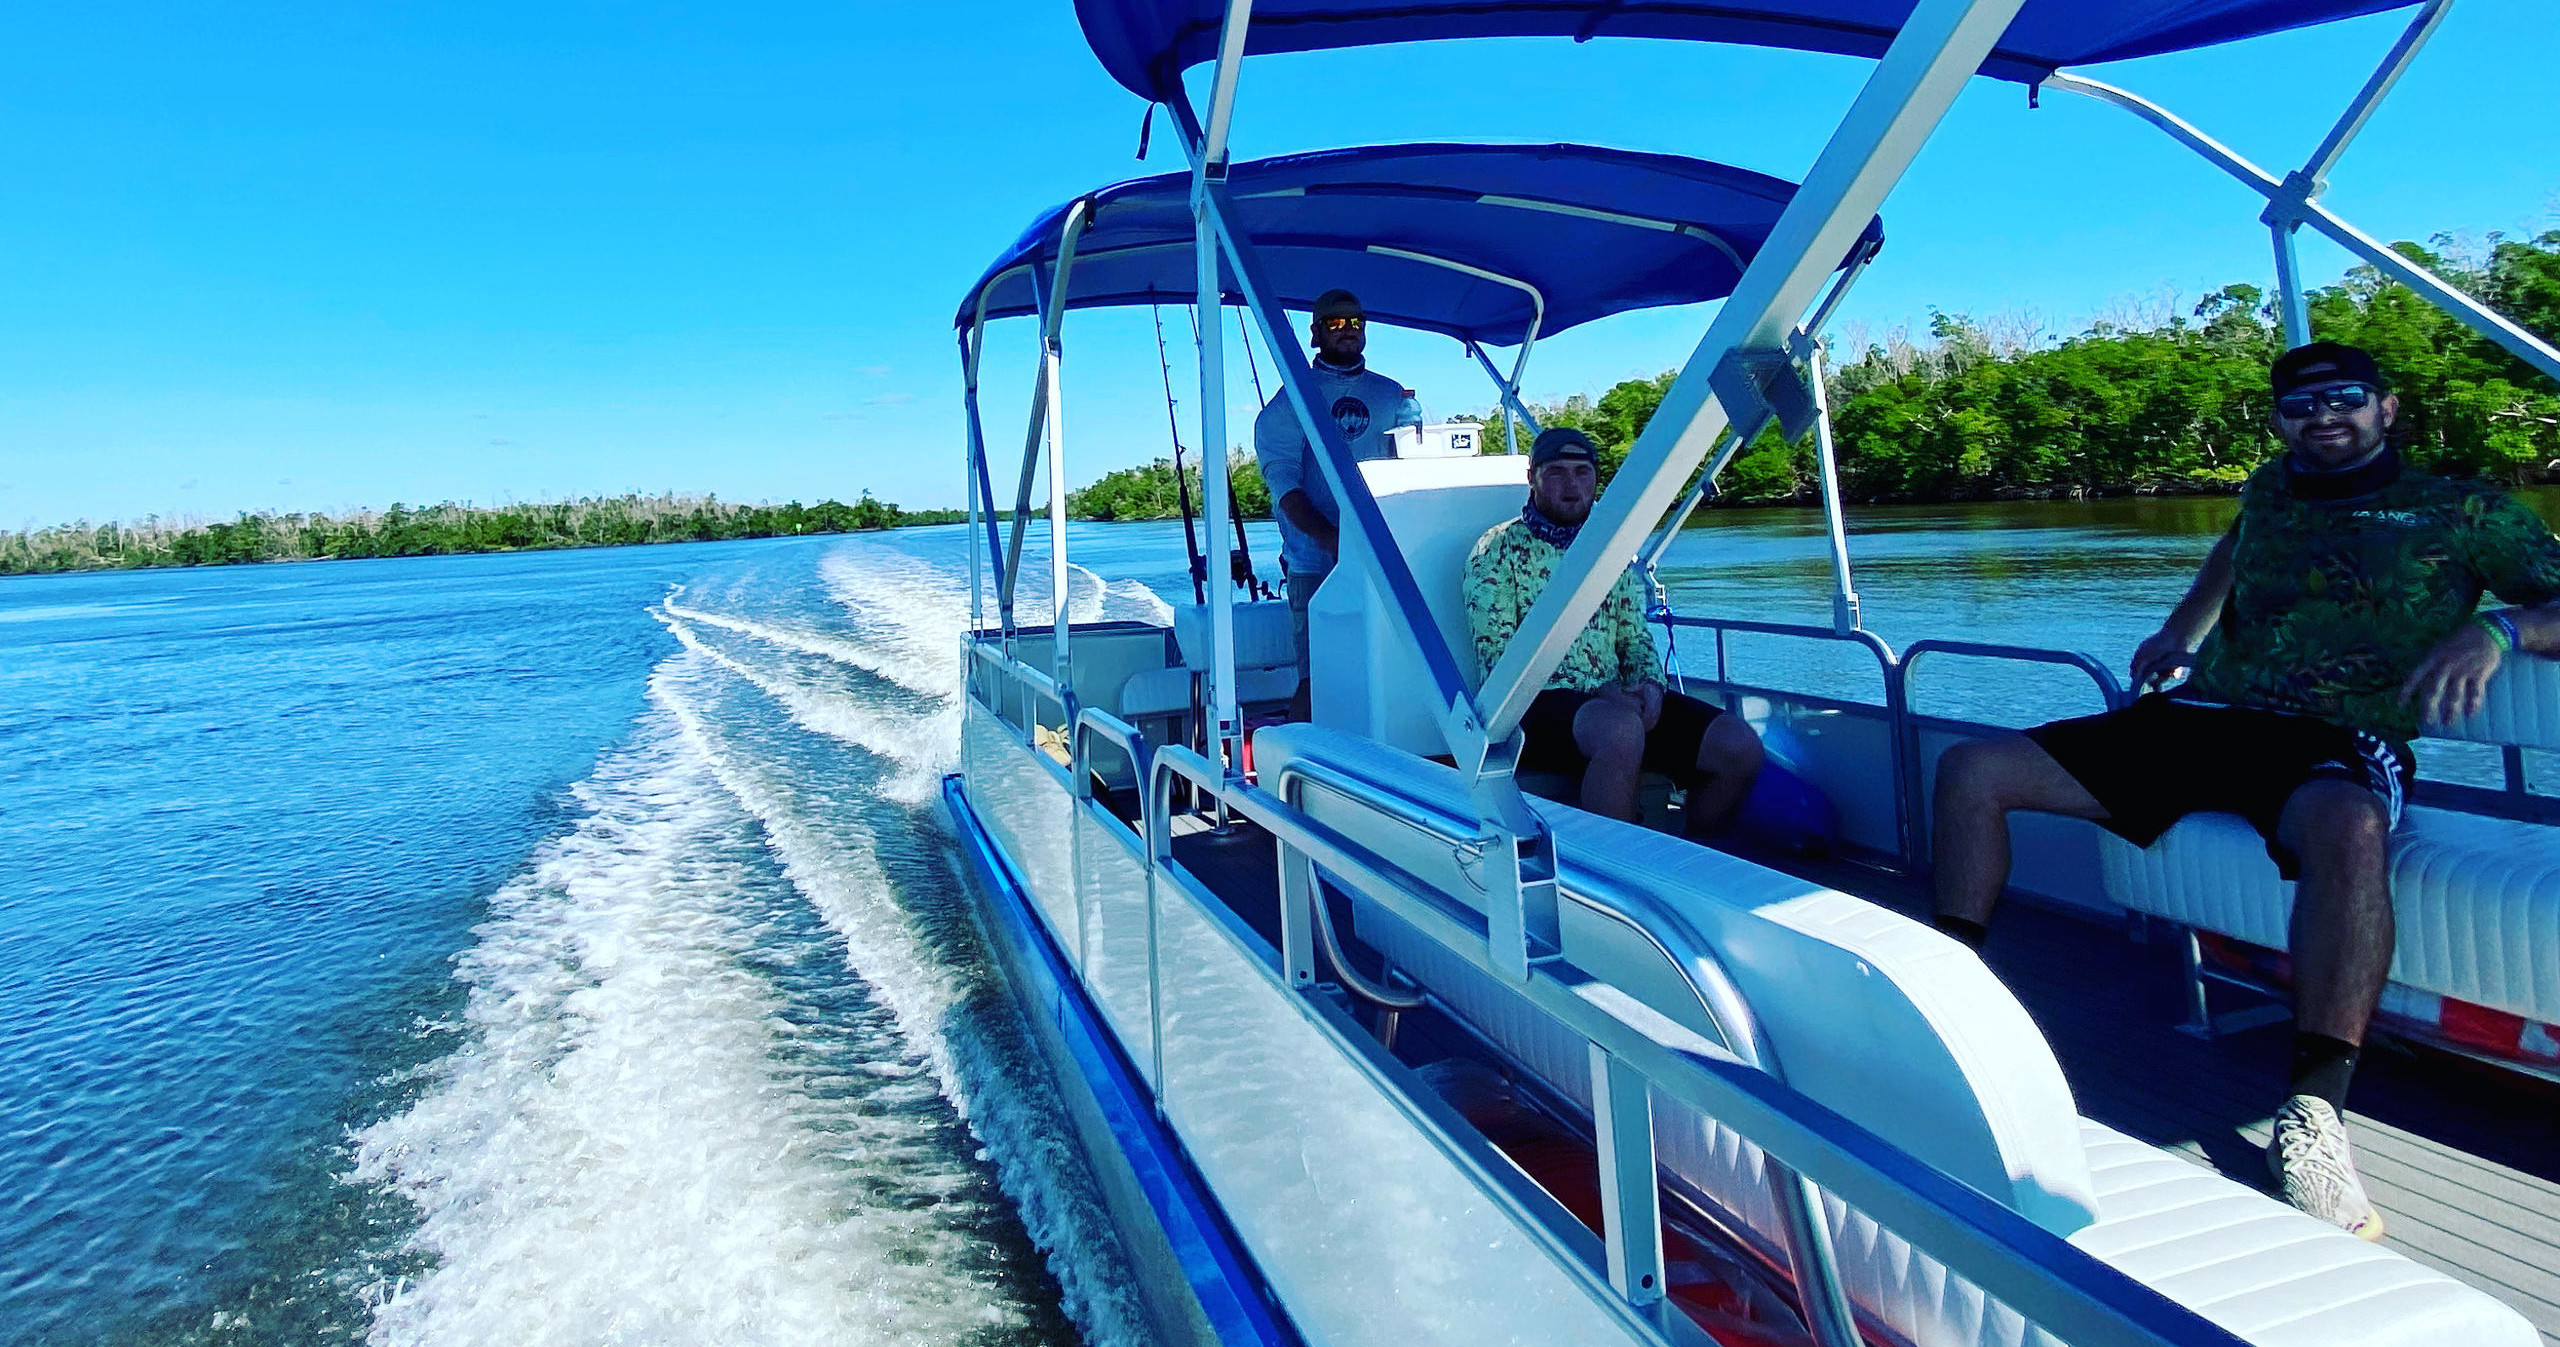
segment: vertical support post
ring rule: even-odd
[[[1283,972],[1291,989],[1304,990],[1315,982],[1314,925],[1314,902],[1322,901],[1311,858],[1283,838],[1277,845],[1280,886]]]
[[[2298,347],[2311,341],[2306,297],[2297,250],[2298,223],[2290,219],[2270,219],[2269,226],[2275,262],[2279,308],[2287,349]]]
[[[1839,1277],[1835,1252],[1819,1189],[1774,1157],[1764,1157],[1764,1174],[1774,1194],[1796,1283],[1800,1308],[1811,1337],[1823,1347],[1861,1347],[1863,1340],[1855,1325],[1855,1315]]]
[[[1209,685],[1204,703],[1213,742],[1211,754],[1229,780],[1239,778],[1243,770],[1242,726],[1237,702],[1230,530],[1230,496],[1228,479],[1221,271],[1215,228],[1205,193],[1196,189],[1213,174],[1223,175],[1223,164],[1203,164],[1196,172],[1193,206],[1198,289],[1195,352],[1198,361],[1202,479],[1209,545],[1206,605],[1210,638]]]
[[[1076,713],[1070,653],[1071,604],[1069,563],[1066,530],[1067,491],[1064,455],[1062,373],[1062,330],[1076,250],[1089,215],[1089,202],[1079,201],[1068,210],[1061,232],[1057,260],[1048,285],[1039,289],[1043,335],[1041,384],[1045,400],[1036,421],[1045,431],[1048,453],[1051,576],[1053,593],[1052,676],[1060,696],[1065,726],[1071,733]],[[1021,536],[1019,517],[1015,537],[1017,550]],[[1024,486],[1029,484],[1027,456]]]
[[[1835,441],[1828,402],[1822,344],[1817,339],[1807,343],[1810,348],[1804,369],[1816,414],[1814,428],[1818,467],[1834,579],[1833,626],[1835,633],[1846,635],[1861,628],[1859,600],[1854,587],[1845,536],[1845,522],[1838,479]]]
[[[1661,1214],[1648,1081],[1597,1043],[1589,1045],[1594,1127],[1596,1131],[1607,1271],[1612,1286],[1635,1308],[1654,1309],[1665,1299]]]
[[[2203,961],[2198,932],[2192,927],[2182,927],[2180,944],[2186,985],[2187,1019],[2177,1027],[2179,1031],[2195,1038],[2210,1040],[2217,1035],[2210,1007],[2208,987],[2203,974]]]
[[[984,445],[978,395],[976,340],[984,335],[982,326],[974,333],[964,332],[959,339],[964,378],[964,404],[967,440],[964,468],[964,494],[967,499],[967,528],[970,558],[970,606],[965,641],[974,648],[983,614],[983,572],[981,544],[978,532],[981,518],[980,483],[984,473]],[[975,654],[969,655],[970,682],[975,682]]]

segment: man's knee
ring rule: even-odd
[[[2287,800],[2279,829],[2284,838],[2308,868],[2336,867],[2382,873],[2387,856],[2390,821],[2384,802],[2367,787],[2341,780],[2317,780],[2300,787]]]
[[[1739,715],[1727,714],[1713,719],[1701,736],[1695,765],[1701,771],[1709,774],[1748,777],[1756,775],[1765,761],[1765,750],[1756,732]]]
[[[1584,755],[1593,759],[1632,762],[1641,759],[1646,733],[1640,715],[1632,708],[1621,703],[1603,699],[1595,699],[1585,703],[1575,717],[1574,728],[1575,738]]]
[[[1933,799],[1937,813],[1976,814],[2025,808],[2088,815],[2095,807],[2086,794],[2039,745],[2024,735],[2009,734],[1991,738],[1968,740],[1952,745],[1938,760]]]

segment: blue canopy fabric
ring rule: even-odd
[[[1795,184],[1751,171],[1689,158],[1569,145],[1509,146],[1422,144],[1330,150],[1236,164],[1227,179],[1241,231],[1253,242],[1277,304],[1305,311],[1328,288],[1350,288],[1375,320],[1491,345],[1515,346],[1525,339],[1536,305],[1519,287],[1443,264],[1450,263],[1534,286],[1545,301],[1542,335],[1631,309],[1716,300],[1729,295],[1796,189]],[[1094,192],[1064,297],[1069,308],[1197,300],[1188,172],[1127,181]],[[989,319],[1037,312],[1031,265],[1053,265],[1070,202],[1046,212],[969,288],[954,321],[965,328],[976,319],[982,296]],[[1881,220],[1872,220],[1858,246],[1881,245]],[[1241,298],[1222,260],[1222,281],[1230,299]]]
[[[1867,57],[1880,57],[1915,5],[1909,0],[1255,0],[1245,50],[1250,54],[1330,49],[1424,40],[1503,36],[1630,36],[1789,48]],[[2267,33],[2412,6],[2420,0],[2028,0],[1980,72],[2032,85],[2061,68],[2209,46]],[[1181,71],[1214,58],[1225,5],[1221,0],[1075,0],[1079,19],[1092,50],[1118,82],[1150,101],[1164,101],[1178,88]]]

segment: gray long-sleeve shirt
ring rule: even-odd
[[[1283,539],[1283,562],[1289,574],[1322,576],[1336,562],[1334,552],[1300,530],[1277,505],[1290,490],[1303,491],[1317,511],[1329,521],[1339,524],[1339,507],[1284,391],[1263,408],[1255,423],[1255,449]],[[1358,461],[1391,457],[1393,427],[1422,424],[1422,408],[1411,392],[1393,380],[1365,368],[1340,372],[1318,359],[1313,382],[1322,414],[1329,412]]]

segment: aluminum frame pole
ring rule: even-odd
[[[2015,15],[2024,0],[1920,0],[1668,393],[1481,690],[1482,734],[1507,739],[1551,673],[1728,422],[1732,417],[1710,385],[1731,352],[1781,350],[1797,323]]]
[[[1743,445],[1736,427],[1728,425],[1724,435],[1708,456],[1708,465],[1679,505],[1672,511],[1658,535],[1639,553],[1638,566],[1646,578],[1656,604],[1666,603],[1666,596],[1654,573],[1659,561],[1699,507],[1714,494],[1715,479]],[[1818,338],[1852,286],[1880,251],[1880,245],[1867,245],[1849,260],[1801,329],[1806,338]]]
[[[1836,451],[1826,386],[1823,351],[1820,342],[1814,341],[1806,362],[1807,380],[1816,407],[1815,436],[1818,473],[1835,584],[1833,599],[1833,631],[1844,636],[1861,628],[1859,599],[1854,587],[1845,534],[1845,520],[1838,479]]]
[[[2300,171],[2311,184],[2310,196],[2316,197],[2326,186],[2327,175],[2448,14],[2452,0],[2430,0],[2414,18]]]
[[[1209,690],[1205,702],[1216,746],[1213,755],[1231,781],[1243,774],[1242,726],[1237,701],[1231,550],[1223,324],[1224,296],[1214,220],[1200,185],[1212,171],[1223,175],[1223,166],[1205,166],[1196,172],[1193,206],[1197,281],[1195,354],[1198,364],[1203,495],[1213,558],[1208,565],[1206,606],[1210,635]]]
[[[1058,256],[1050,285],[1041,290],[1044,348],[1047,457],[1053,599],[1052,678],[1062,700],[1062,715],[1071,734],[1076,712],[1070,653],[1072,613],[1067,536],[1067,492],[1064,456],[1062,365],[1062,326],[1067,307],[1066,297],[1077,248],[1089,212],[1086,203],[1080,202],[1070,210],[1062,230]]]
[[[2302,276],[2297,244],[2299,225],[2288,219],[2268,223],[2276,275],[2278,307],[2288,349],[2304,345],[2311,340],[2306,291]]]
[[[967,531],[970,557],[970,603],[968,625],[969,640],[974,644],[983,622],[984,600],[983,565],[979,530],[981,518],[980,486],[984,478],[984,443],[978,396],[978,361],[973,348],[983,336],[983,317],[973,329],[960,334],[959,341],[964,378],[964,404],[967,446],[964,467],[964,495],[967,500]]]
[[[2560,350],[2346,221],[2304,194],[2310,180],[2299,173],[2282,181],[2160,105],[2122,88],[2081,76],[2059,72],[2047,78],[2044,87],[2080,94],[2122,108],[2163,131],[2268,200],[2268,223],[2286,219],[2313,228],[2554,381],[2560,383]]]
[[[1497,389],[1498,400],[1507,412],[1506,427],[1509,454],[1516,456],[1520,451],[1518,443],[1518,428],[1525,423],[1533,437],[1542,429],[1519,397],[1517,378],[1507,381],[1478,344],[1471,340],[1465,343],[1468,352],[1486,373]]]

